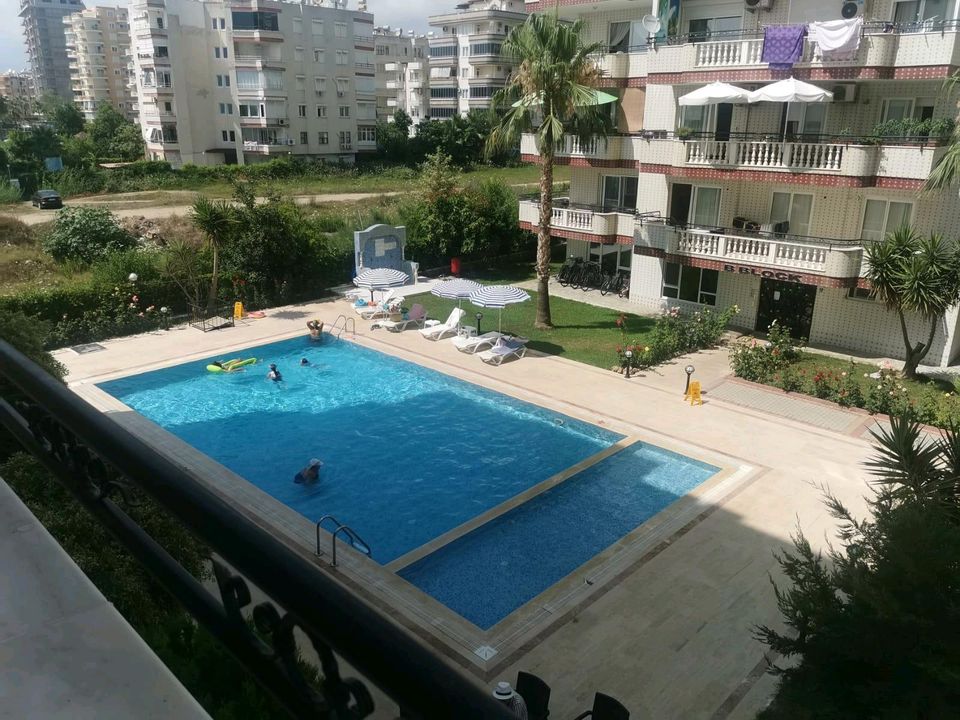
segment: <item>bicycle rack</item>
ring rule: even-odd
[[[355,319],[342,314],[337,317],[329,332],[339,340],[342,334],[348,330],[354,337],[356,333],[355,324]],[[343,321],[341,326],[341,320]]]
[[[369,546],[353,529],[337,520],[334,516],[329,514],[321,517],[316,524],[316,552],[317,556],[323,555],[320,546],[320,534],[322,523],[326,520],[332,520],[336,527],[332,534],[332,566],[337,567],[337,536],[343,531],[353,548],[366,555],[371,557],[372,552]]]

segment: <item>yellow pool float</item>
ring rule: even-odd
[[[258,360],[255,358],[242,359],[238,358],[225,361],[219,365],[215,364],[210,364],[206,366],[207,370],[214,373],[232,372],[249,365],[255,364]]]

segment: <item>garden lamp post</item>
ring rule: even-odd
[[[483,315],[481,312],[477,312],[475,316],[476,322],[476,331],[478,336],[481,335],[480,325]]]
[[[628,349],[624,353],[626,360],[626,367],[625,378],[630,379],[631,375],[631,371],[633,352]]]
[[[686,384],[684,394],[685,397],[689,393],[689,389],[692,375],[695,371],[695,367],[692,365],[688,365],[685,367],[686,379]]]

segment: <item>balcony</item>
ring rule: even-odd
[[[371,48],[375,47],[375,39],[373,36],[365,35],[354,35],[354,43],[355,47]]]
[[[355,62],[354,66],[357,71],[373,73],[375,69],[375,65],[373,63],[363,62]]]
[[[625,209],[616,209],[608,210],[594,206],[574,204],[566,197],[554,198],[551,219],[551,231],[556,230],[560,231],[559,236],[589,236],[590,240],[609,244],[628,241],[632,244],[636,219],[635,212]],[[519,217],[521,224],[527,224],[532,228],[539,227],[539,202],[535,200],[521,200],[520,205]]]
[[[261,55],[235,55],[235,64],[239,67],[253,67],[258,69],[262,69],[266,67],[284,67],[286,63],[281,57],[269,57]]]
[[[778,140],[763,140],[742,139],[725,141],[711,140],[684,141],[684,164],[690,166],[704,166],[727,169],[755,169],[764,171],[825,173],[858,177],[873,177],[876,173],[876,162],[878,151],[876,146],[842,144],[825,142],[782,142]]]
[[[612,78],[634,78],[645,77],[648,72],[647,52],[632,49],[628,52],[609,53],[598,56],[596,59],[605,76]]]
[[[278,30],[252,29],[241,29],[233,28],[233,35],[235,39],[240,40],[258,42],[281,42],[284,40],[283,33]]]
[[[264,117],[254,116],[242,116],[238,118],[242,127],[284,127],[289,125],[289,118],[278,116],[268,116]]]
[[[824,60],[815,39],[806,38],[800,61],[795,66],[801,76],[836,80],[840,71],[846,79],[894,78],[904,67],[949,66],[957,63],[960,50],[956,40],[960,21],[952,21],[899,25],[883,21],[866,23],[856,56],[847,60]],[[649,57],[647,70],[651,74],[667,74],[719,70],[766,70],[768,66],[761,61],[764,40],[761,32],[743,30],[724,33],[709,38],[689,36],[672,38]]]
[[[815,238],[760,231],[752,232],[727,228],[674,227],[658,222],[641,224],[638,228],[637,245],[661,250],[667,255],[681,255],[705,258],[733,266],[746,265],[777,270],[847,279],[859,277],[863,254],[862,241]]]

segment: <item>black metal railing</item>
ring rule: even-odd
[[[705,233],[752,239],[757,239],[815,245],[847,249],[864,245],[866,241],[859,239],[841,239],[791,234],[789,230],[763,229],[762,224],[742,218],[741,225],[730,228],[716,225],[704,225],[693,223],[683,223],[671,218],[649,213],[637,213],[640,225],[654,225],[667,226],[675,230],[693,230]]]
[[[904,23],[895,23],[891,21],[869,21],[864,23],[861,32],[861,37],[883,35],[909,35],[923,33],[940,33],[953,32],[960,29],[960,18],[949,20],[933,20]],[[764,37],[764,26],[756,29],[748,29],[696,32],[655,39],[657,44],[678,45],[741,40],[760,39]]]
[[[206,629],[219,639],[289,711],[297,718],[365,718],[375,710],[364,681],[341,677],[336,653],[396,702],[405,718],[509,719],[511,715],[489,694],[427,646],[323,570],[309,555],[291,548],[170,460],[70,391],[5,341],[0,340],[0,375],[22,393],[23,399],[0,399],[0,423],[60,481]],[[215,553],[214,567],[220,598],[209,592],[115,502],[131,484],[141,488]],[[322,681],[316,686],[301,675],[294,629],[303,630],[320,657]],[[252,607],[253,631],[246,621],[252,599],[248,580],[272,599]]]

